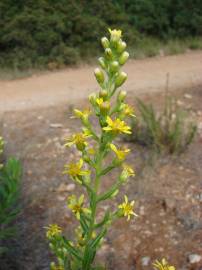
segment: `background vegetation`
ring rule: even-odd
[[[50,0],[1,0],[0,5],[0,67],[18,69],[37,68],[42,67],[57,68],[69,64],[74,64],[80,59],[87,57],[96,55],[100,49],[97,41],[105,32],[108,27],[116,27],[124,29],[125,37],[130,47],[136,46],[138,52],[143,46],[147,56],[153,56],[161,45],[159,45],[159,39],[163,40],[163,43],[169,43],[168,40],[175,40],[170,45],[167,53],[175,53],[179,51],[179,45],[178,41],[186,40],[185,47],[193,49],[202,47],[202,42],[197,39],[202,33],[202,0],[99,0],[101,1],[94,0],[90,1],[86,0],[62,0],[58,1]],[[137,53],[133,55],[137,58]]]
[[[8,250],[6,242],[11,238],[15,236],[15,227],[13,223],[20,209],[17,203],[18,201],[20,185],[20,181],[22,173],[21,163],[15,158],[9,158],[4,164],[0,164],[0,262],[3,254]],[[1,136],[0,139],[0,159],[2,157],[4,142]]]

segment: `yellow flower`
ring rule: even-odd
[[[83,206],[84,200],[84,196],[83,194],[77,199],[75,195],[71,195],[68,199],[68,206],[76,216],[77,219],[80,220],[80,217],[81,213],[90,213],[90,210],[88,208],[84,208]]]
[[[62,229],[56,224],[52,224],[47,227],[46,228],[47,230],[46,235],[48,239],[52,239],[53,237],[61,235],[62,231]]]
[[[112,31],[110,28],[108,29],[112,38],[116,39],[120,39],[122,35],[122,31],[120,30],[113,29]]]
[[[166,260],[164,257],[160,263],[157,259],[155,262],[156,263],[153,263],[154,268],[157,270],[175,270],[175,267],[174,266],[170,266]]]
[[[126,104],[124,104],[124,110],[123,111],[124,115],[128,116],[135,117],[134,110],[130,105]]]
[[[87,151],[89,155],[95,155],[96,152],[94,148],[89,148]]]
[[[120,161],[124,160],[126,156],[130,151],[130,149],[117,149],[117,148],[114,144],[110,144],[110,148],[114,151],[117,157]]]
[[[108,116],[106,121],[108,125],[109,126],[107,126],[102,129],[108,132],[112,131],[113,132],[118,133],[122,133],[131,134],[131,127],[127,126],[126,123],[118,118],[113,121],[109,116]]]
[[[104,101],[103,102],[103,98],[98,98],[97,97],[96,102],[100,107],[102,105]]]
[[[76,177],[90,174],[90,171],[88,170],[82,170],[83,163],[83,159],[80,159],[78,163],[71,163],[64,166],[65,168],[64,172],[62,173],[68,174],[74,178]]]
[[[88,108],[82,111],[78,110],[79,109],[74,109],[74,113],[76,117],[84,120],[88,120],[88,118],[91,113],[90,109]]]
[[[125,164],[123,164],[123,169],[120,176],[120,181],[123,183],[125,183],[129,177],[134,176],[135,176],[135,172],[134,171],[129,165]]]
[[[137,216],[137,215],[134,211],[133,213],[133,209],[135,201],[131,201],[130,204],[128,201],[128,197],[125,195],[124,197],[125,201],[117,207],[119,207],[119,209],[122,209],[122,214],[125,216],[127,216],[127,220],[130,220],[130,216],[133,215],[133,216]]]
[[[78,150],[82,151],[83,150],[84,150],[87,145],[86,138],[90,136],[88,135],[87,135],[84,133],[75,133],[77,134],[73,134],[70,139],[67,139],[67,144],[66,142],[65,146],[69,146],[69,147],[73,145],[74,143],[77,146]]]
[[[133,169],[131,169],[133,168],[126,164],[123,164],[123,171],[126,175],[127,174],[128,177],[133,176],[135,176],[135,173]]]

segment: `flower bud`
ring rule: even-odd
[[[111,196],[111,198],[115,198],[116,196],[119,192],[119,191],[120,190],[116,189]]]
[[[117,51],[118,53],[122,53],[125,49],[126,47],[126,43],[123,41],[121,39],[118,43],[117,47]]]
[[[54,245],[51,243],[49,243],[49,247],[52,251],[54,249]]]
[[[129,57],[129,53],[125,51],[126,52],[123,52],[119,59],[119,63],[122,65],[124,65],[128,59]]]
[[[116,73],[119,69],[119,63],[117,61],[113,61],[110,66],[110,69],[112,73]]]
[[[105,37],[104,36],[101,40],[101,45],[102,43],[103,48],[105,48],[105,49],[109,47],[109,43],[110,44],[108,39]]]
[[[100,57],[98,60],[99,63],[102,68],[105,69],[106,67],[106,65],[103,57]]]
[[[112,50],[110,48],[106,48],[105,51],[105,55],[108,60],[110,60],[112,57]]]
[[[107,100],[106,102],[103,102],[100,106],[100,110],[101,114],[105,115],[109,112],[110,108],[110,104]]]
[[[54,262],[51,262],[50,265],[50,269],[52,270],[56,269],[56,266]]]
[[[113,30],[109,29],[110,35],[110,42],[115,46],[117,46],[119,41],[120,41],[122,34],[121,30],[117,30],[115,29]]]
[[[98,68],[97,67],[94,71],[95,76],[98,83],[101,84],[104,82],[104,73]]]
[[[119,101],[122,102],[125,100],[127,92],[126,94],[126,91],[121,90],[119,93],[118,98]]]
[[[89,100],[92,105],[95,104],[96,96],[96,95],[97,94],[94,93],[90,94],[88,98],[89,98]]]
[[[63,259],[62,258],[58,258],[58,261],[60,266],[63,265]]]
[[[100,89],[99,96],[101,98],[103,98],[103,100],[107,100],[106,99],[108,95],[108,92],[106,90],[102,89],[101,91]]]
[[[120,72],[116,78],[115,81],[115,85],[116,87],[120,87],[126,80],[127,78],[127,74],[124,72]]]
[[[86,155],[84,153],[83,158],[83,160],[88,163],[90,162],[90,158]]]

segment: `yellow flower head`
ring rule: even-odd
[[[108,116],[106,121],[108,125],[102,129],[108,132],[121,133],[131,134],[131,127],[127,126],[126,123],[118,118],[113,121],[109,116]]]
[[[129,204],[128,199],[128,197],[125,195],[124,197],[125,201],[117,207],[120,207],[118,208],[122,210],[122,214],[125,216],[127,216],[127,220],[130,220],[131,215],[136,216],[138,215],[134,212],[133,213],[133,209],[135,201],[131,201]]]
[[[160,263],[157,259],[155,262],[156,263],[153,263],[154,268],[157,270],[175,270],[175,267],[174,266],[170,266],[166,260],[164,257]]]
[[[135,173],[133,169],[131,169],[133,168],[126,164],[123,164],[123,172],[128,176],[126,177],[135,176]]]
[[[77,239],[78,245],[82,246],[84,243],[85,238],[83,234],[81,226],[78,226],[75,230],[75,234]]]
[[[108,29],[112,39],[120,40],[118,39],[120,39],[122,35],[122,31],[120,30],[113,29],[112,31],[110,28]]]
[[[94,148],[92,147],[87,150],[87,151],[89,155],[95,155],[96,152]]]
[[[81,151],[84,150],[87,145],[86,138],[90,137],[88,136],[90,135],[86,135],[85,133],[76,133],[75,135],[74,133],[70,139],[67,139],[67,144],[66,142],[65,146],[69,146],[69,147],[73,145],[74,144],[76,145],[77,149]]]
[[[110,148],[114,151],[117,157],[120,161],[124,160],[126,156],[130,151],[130,149],[117,149],[117,148],[114,144],[110,144]]]
[[[96,98],[96,102],[100,107],[102,105],[104,101],[103,102],[103,98]]]
[[[46,228],[47,230],[46,235],[48,239],[52,239],[53,237],[61,235],[62,231],[62,229],[56,224],[52,224],[47,227]]]
[[[128,104],[124,104],[123,114],[126,116],[136,117],[134,113],[134,109],[129,105]]]
[[[71,195],[68,199],[68,206],[76,216],[77,219],[80,220],[80,217],[81,213],[90,213],[90,210],[88,208],[84,208],[83,206],[84,200],[84,196],[83,194],[77,199],[75,195]]]
[[[67,165],[63,166],[65,167],[65,169],[63,173],[68,174],[72,177],[75,178],[81,176],[87,175],[90,174],[90,171],[86,170],[82,170],[83,163],[83,159],[80,159],[78,163],[71,163]]]
[[[88,108],[82,111],[78,110],[79,109],[74,109],[74,113],[76,117],[84,120],[88,120],[88,118],[91,113],[90,109]]]
[[[120,176],[120,181],[123,183],[125,183],[129,177],[134,176],[135,176],[135,173],[133,169],[129,165],[125,164],[123,164],[123,169]]]

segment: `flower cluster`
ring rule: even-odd
[[[99,93],[92,93],[89,97],[89,101],[91,105],[91,109],[87,108],[82,111],[77,109],[74,110],[74,114],[81,122],[83,126],[80,132],[72,135],[71,137],[66,139],[66,146],[70,147],[74,146],[80,153],[80,159],[72,162],[64,166],[64,174],[66,174],[74,181],[83,187],[86,192],[78,197],[72,194],[67,200],[67,206],[75,216],[79,224],[75,231],[75,238],[71,241],[66,239],[62,234],[60,227],[54,224],[48,227],[47,236],[50,242],[51,249],[57,258],[58,262],[51,264],[52,269],[57,269],[86,270],[95,269],[92,265],[98,248],[100,247],[110,225],[118,218],[123,217],[128,221],[133,217],[138,216],[134,211],[135,200],[129,201],[127,196],[124,196],[124,201],[113,210],[107,210],[102,218],[98,217],[97,212],[98,204],[106,200],[113,199],[118,193],[122,185],[126,183],[130,177],[135,175],[133,168],[124,161],[131,150],[117,146],[116,139],[120,134],[131,134],[131,128],[126,121],[131,117],[135,117],[134,110],[130,105],[126,103],[126,92],[117,88],[123,85],[127,78],[126,72],[121,71],[121,67],[125,64],[130,54],[125,51],[126,47],[126,43],[122,40],[122,32],[119,30],[113,30],[109,29],[110,38],[104,37],[101,40],[104,51],[103,57],[99,57],[99,62],[100,68],[96,68],[94,74],[100,88]],[[108,190],[103,191],[100,187],[102,177],[105,176],[114,169],[118,169],[120,174]],[[99,131],[93,127],[90,117],[92,114],[96,116],[100,127]],[[83,198],[88,196],[88,200]]]

